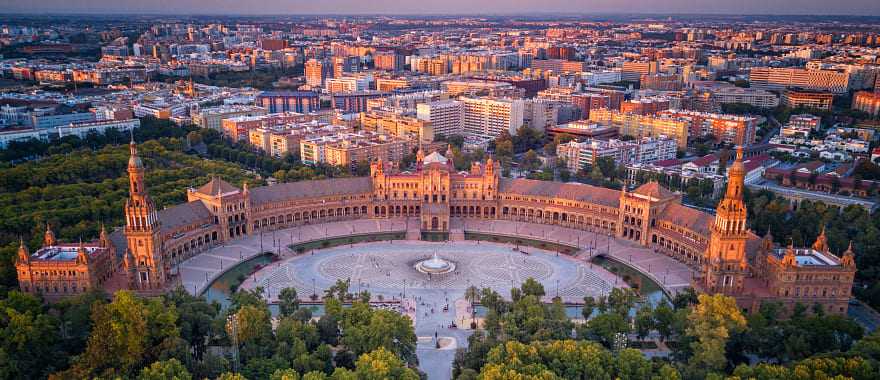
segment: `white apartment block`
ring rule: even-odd
[[[460,100],[464,105],[464,129],[465,135],[488,138],[497,138],[503,131],[515,136],[517,130],[523,125],[524,115],[524,101],[520,99],[462,98]]]
[[[557,125],[557,121],[559,109],[558,103],[544,99],[536,99],[524,100],[524,122],[532,128],[543,131]]]
[[[648,137],[637,140],[625,141],[613,139],[607,141],[603,140],[592,139],[581,142],[573,141],[557,146],[557,157],[564,159],[569,170],[576,171],[595,164],[598,159],[604,157],[611,157],[618,164],[649,163],[664,160],[675,159],[677,151],[677,145],[674,139],[663,137],[652,138]]]
[[[58,137],[72,136],[76,136],[80,138],[84,138],[91,133],[99,134],[103,134],[109,129],[115,129],[121,132],[129,131],[140,127],[140,120],[135,118],[126,120],[106,120],[78,123],[73,123],[66,125],[57,127]]]
[[[232,105],[230,106],[222,106],[218,107],[204,108],[192,115],[192,122],[202,128],[207,128],[216,130],[222,132],[222,120],[242,116],[259,116],[268,114],[265,108],[253,106],[246,106]]]
[[[325,80],[325,87],[329,93],[346,92],[365,91],[370,89],[370,85],[372,81],[372,76],[344,76],[346,77],[334,78],[329,78]]]
[[[834,93],[845,93],[853,88],[854,83],[851,82],[851,73],[831,70],[810,70],[798,68],[782,68],[756,67],[751,69],[749,76],[750,87],[769,90],[782,90],[788,88],[798,88],[819,91],[828,91]]]
[[[774,108],[778,106],[780,101],[779,97],[772,92],[760,89],[744,88],[729,86],[712,90],[713,96],[718,102],[723,104],[738,103],[748,104],[755,107],[766,108]]]
[[[602,70],[598,71],[582,72],[579,74],[582,80],[584,80],[587,86],[594,86],[602,84],[613,83],[621,81],[621,72],[618,70]]]
[[[464,135],[464,103],[453,100],[443,100],[434,102],[418,104],[416,107],[418,120],[430,121],[435,136],[438,135],[443,136]]]

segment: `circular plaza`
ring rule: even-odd
[[[275,299],[280,290],[289,287],[295,288],[302,299],[315,294],[321,296],[322,290],[331,286],[338,280],[349,280],[351,292],[367,290],[375,297],[386,299],[401,298],[405,292],[411,293],[426,290],[439,290],[453,297],[471,286],[492,288],[503,295],[508,295],[511,287],[518,287],[529,277],[543,284],[548,298],[558,295],[566,302],[581,302],[584,296],[597,296],[607,294],[615,286],[621,286],[612,274],[588,262],[554,252],[528,247],[517,248],[511,245],[485,242],[463,241],[436,243],[421,241],[388,241],[338,246],[296,255],[271,264],[252,275],[243,285],[248,288],[262,286],[270,299]],[[436,274],[419,270],[419,264],[445,263],[444,270]]]

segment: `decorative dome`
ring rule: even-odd
[[[130,158],[128,164],[129,168],[143,168],[143,164],[137,152],[137,148],[135,142],[132,140],[130,143]]]

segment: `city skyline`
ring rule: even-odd
[[[540,2],[531,0],[485,0],[476,5],[465,0],[453,0],[436,3],[415,3],[396,0],[376,0],[367,5],[353,0],[334,0],[319,2],[285,1],[279,0],[259,0],[244,2],[225,0],[210,2],[195,0],[167,1],[101,0],[77,1],[49,0],[25,2],[2,0],[0,4],[6,13],[42,13],[117,14],[272,15],[320,14],[388,14],[401,15],[424,14],[438,15],[535,14],[565,13],[580,14],[726,14],[759,15],[841,15],[880,16],[880,2],[868,0],[848,0],[831,3],[817,0],[794,1],[784,0],[746,0],[735,2],[712,0],[703,1],[683,0],[667,0],[655,1],[639,0],[622,2],[609,0],[593,0],[584,2],[573,0],[549,0]]]

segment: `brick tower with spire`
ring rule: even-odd
[[[728,184],[724,198],[718,204],[714,222],[710,228],[710,240],[704,255],[700,279],[698,285],[705,291],[711,293],[721,293],[734,296],[742,293],[745,279],[747,275],[748,265],[746,258],[746,243],[748,239],[748,231],[746,226],[747,212],[743,197],[745,170],[743,162],[743,151],[741,145],[737,150],[736,158],[733,164],[728,170]]]
[[[124,232],[127,244],[124,260],[126,272],[129,277],[129,285],[131,289],[139,291],[161,290],[165,285],[170,269],[166,267],[162,255],[161,226],[156,207],[148,193],[145,182],[145,171],[143,163],[138,154],[136,145],[133,138],[130,144],[130,157],[127,170],[129,175],[130,185],[130,195],[125,207],[126,226]]]

